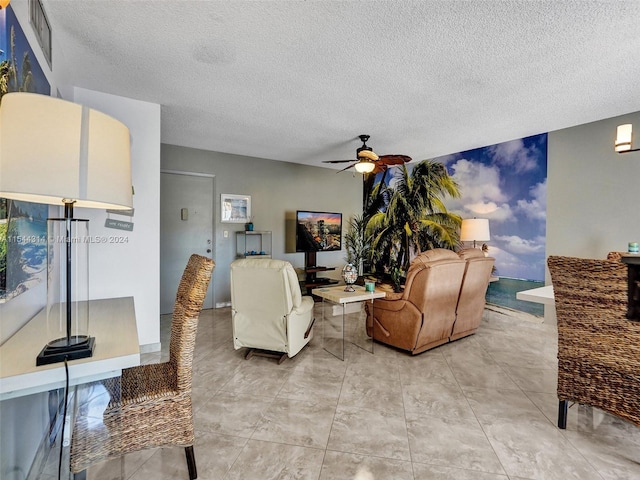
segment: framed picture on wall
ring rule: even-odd
[[[249,223],[251,216],[251,196],[247,195],[221,194],[221,223]]]

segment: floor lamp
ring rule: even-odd
[[[91,239],[88,235],[88,220],[74,219],[74,207],[109,209],[128,209],[132,207],[132,193],[129,130],[124,124],[100,112],[81,105],[45,95],[15,92],[3,95],[0,105],[0,197],[16,200],[60,206],[64,206],[64,218],[47,218],[47,323],[51,339],[37,357],[36,364],[41,365],[92,356],[95,339],[88,334],[88,247]]]
[[[474,218],[472,219],[463,219],[462,221],[460,239],[462,241],[473,241],[473,248],[476,248],[476,241],[484,242],[490,240],[489,219],[482,219]]]

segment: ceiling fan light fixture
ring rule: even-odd
[[[370,150],[360,150],[358,153],[358,158],[361,159],[366,159],[370,161],[378,161],[379,157],[376,153]]]
[[[357,172],[362,173],[371,173],[375,168],[375,164],[372,162],[368,160],[363,160],[357,163],[356,163],[354,167]]]

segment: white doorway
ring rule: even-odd
[[[196,253],[213,259],[214,217],[214,176],[184,172],[161,171],[160,212],[160,314],[172,313],[178,285],[183,271],[191,254]],[[213,279],[210,283],[203,307],[205,309],[214,308]]]

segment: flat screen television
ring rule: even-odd
[[[338,251],[342,249],[342,213],[307,211],[299,211],[296,212],[296,252]]]

